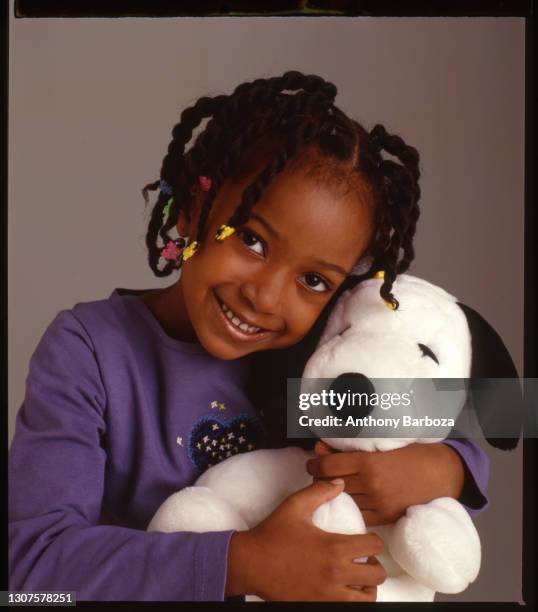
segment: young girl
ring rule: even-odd
[[[397,273],[405,271],[414,257],[413,245],[419,198],[418,152],[378,124],[369,132],[335,106],[336,87],[318,77],[290,71],[282,76],[242,84],[230,95],[202,98],[182,113],[162,165],[161,178],[143,191],[159,190],[147,232],[150,268],[160,277],[182,266],[181,277],[165,289],[113,291],[108,299],[78,305],[59,313],[46,331],[31,360],[25,399],[19,412],[9,460],[10,567],[11,590],[74,590],[79,600],[220,600],[250,592],[269,600],[374,600],[385,571],[375,559],[383,544],[376,535],[338,535],[316,529],[309,520],[315,507],[346,489],[364,512],[367,524],[384,524],[402,515],[407,507],[449,494],[477,511],[486,506],[487,458],[476,444],[464,439],[429,445],[416,444],[386,453],[334,453],[320,442],[308,469],[316,481],[290,497],[257,527],[247,532],[167,533],[144,531],[156,510],[170,494],[193,483],[204,469],[230,455],[285,441],[280,424],[270,436],[272,415],[262,414],[251,390],[256,371],[253,357],[272,356],[275,370],[261,372],[267,381],[292,348],[306,341],[350,280],[358,262],[362,268],[360,279],[382,269],[386,272],[380,294],[393,308],[399,305],[390,291]],[[192,133],[206,120],[190,148]],[[369,557],[368,563],[352,563],[356,557]]]

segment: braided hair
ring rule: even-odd
[[[148,191],[161,190],[151,212],[146,239],[150,267],[157,276],[168,276],[179,264],[169,261],[160,268],[162,247],[171,239],[169,233],[176,225],[181,211],[189,218],[192,212],[192,189],[201,175],[211,177],[211,187],[205,192],[198,220],[196,242],[202,241],[207,220],[217,193],[225,180],[241,172],[248,154],[264,143],[274,142],[271,158],[250,184],[243,191],[241,199],[227,224],[234,227],[245,223],[271,180],[304,151],[314,149],[325,164],[327,174],[343,167],[371,191],[374,202],[374,235],[368,250],[371,258],[369,268],[353,278],[354,284],[380,270],[384,270],[384,279],[380,291],[382,297],[396,308],[399,304],[391,292],[396,275],[407,270],[414,257],[413,240],[419,215],[419,156],[416,149],[408,145],[398,136],[389,134],[380,123],[369,132],[357,122],[347,117],[334,103],[337,91],[334,85],[315,75],[305,75],[297,71],[290,71],[278,77],[259,79],[239,85],[232,94],[201,98],[192,106],[184,110],[172,131],[172,139],[162,163],[160,180],[146,185],[143,190],[144,197],[148,202]],[[195,129],[207,122],[187,151]],[[387,159],[382,156],[383,150],[396,159]]]

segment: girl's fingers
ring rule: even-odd
[[[342,576],[343,580],[346,585],[371,586],[376,586],[383,583],[386,578],[386,572],[380,563],[372,564],[367,562],[357,563],[351,562],[342,570]]]
[[[336,477],[344,479],[346,486],[346,492],[353,496],[354,494],[361,495],[367,495],[365,488],[360,485],[357,481],[355,475],[348,475],[325,477],[314,477],[314,481],[329,481]]]
[[[310,485],[294,493],[283,502],[282,507],[289,508],[295,513],[311,520],[312,514],[317,507],[339,495],[343,490],[344,482],[340,479],[334,479],[330,481],[315,481]]]
[[[366,563],[370,564],[371,565],[381,565],[380,561],[375,557],[373,556],[369,556]]]
[[[306,468],[309,474],[316,478],[340,477],[353,475],[357,473],[357,469],[356,462],[351,453],[328,453],[328,454],[310,459],[306,462]]]
[[[340,539],[340,544],[342,552],[341,558],[351,560],[354,558],[376,556],[383,552],[384,546],[383,540],[376,533],[368,533],[366,534],[351,535],[347,534],[331,534],[331,537],[335,537]]]
[[[317,456],[321,456],[325,455],[330,454],[335,451],[327,444],[321,440],[318,440],[315,445],[314,450],[314,451]]]
[[[378,526],[384,524],[383,520],[379,514],[376,510],[363,510],[361,507],[361,512],[366,526]]]
[[[353,492],[360,493],[370,493],[371,489],[371,480],[368,475],[359,471],[357,471],[347,477],[349,485]]]
[[[337,477],[344,478],[346,486],[346,492],[352,496],[357,495],[365,495],[369,496],[369,499],[375,499],[372,495],[364,478],[359,474],[343,474]],[[314,477],[314,479],[321,480],[329,480],[332,478],[328,476],[322,477]]]

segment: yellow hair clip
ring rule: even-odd
[[[183,261],[187,261],[190,257],[192,257],[197,250],[198,248],[198,241],[194,241],[186,247],[183,251],[182,255]]]
[[[225,224],[220,226],[215,235],[215,240],[219,242],[221,242],[227,237],[235,232],[235,227],[230,226]]]
[[[396,310],[397,308],[397,303],[393,301],[383,300],[385,304],[388,308],[392,310]],[[383,270],[379,270],[374,274],[374,278],[383,280],[385,276],[385,272]]]

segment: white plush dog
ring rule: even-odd
[[[411,275],[400,275],[391,289],[399,302],[398,310],[391,310],[379,295],[380,279],[369,279],[342,294],[332,311],[318,345],[304,368],[304,379],[354,380],[371,386],[374,379],[468,379],[472,377],[478,345],[473,338],[473,328],[482,339],[496,333],[477,314],[440,288]],[[312,478],[306,471],[304,463],[315,454],[296,447],[266,449],[236,455],[208,469],[194,484],[172,495],[161,505],[148,526],[149,531],[195,531],[246,530],[258,524],[292,493],[311,484]],[[481,552],[478,534],[466,510],[455,499],[444,497],[426,504],[413,506],[393,525],[372,528],[385,542],[385,551],[379,558],[387,573],[387,578],[377,591],[377,601],[433,601],[435,592],[456,593],[463,591],[477,576],[480,566]],[[427,427],[418,426],[404,437],[376,437],[376,427],[355,432],[358,437],[320,437],[336,450],[386,451],[415,442],[426,443],[441,441],[451,428],[435,429],[435,438]],[[342,494],[318,508],[311,519],[316,526],[329,532],[354,534],[367,532],[359,509],[349,494]],[[440,416],[457,418],[466,400],[464,391],[450,393]],[[413,417],[421,416],[421,403],[433,397],[427,390],[422,397],[414,398]],[[387,416],[387,412],[378,406],[368,411],[372,417]],[[498,444],[494,445],[510,449],[518,441],[504,440]],[[423,408],[431,414],[432,405]]]

